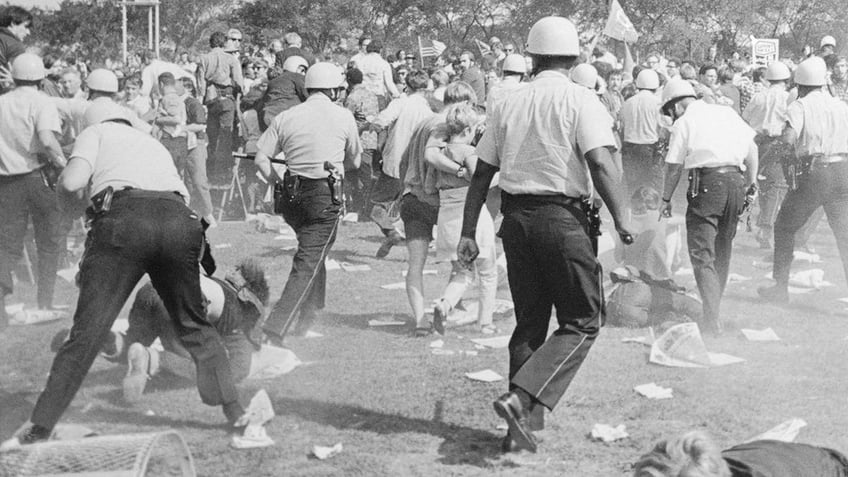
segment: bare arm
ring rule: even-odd
[[[57,167],[62,168],[66,166],[67,164],[63,151],[54,131],[48,130],[38,131],[38,137],[44,150],[47,154],[52,164]]]
[[[475,172],[472,178],[466,198],[463,215],[463,221],[460,241],[457,248],[458,259],[464,266],[469,267],[479,254],[479,249],[476,243],[476,233],[477,223],[492,180],[495,174],[500,169],[483,161],[479,161]]]
[[[749,146],[749,150],[744,162],[746,169],[745,176],[746,174],[746,184],[756,184],[757,182],[758,169],[759,165],[758,160],[758,148],[755,142],[752,140]]]
[[[450,173],[455,175],[461,166],[446,156],[442,151],[440,147],[435,146],[431,146],[426,148],[424,156],[426,163],[440,171]]]
[[[629,240],[624,237],[631,235],[624,221],[624,195],[618,176],[617,170],[609,150],[605,147],[599,147],[589,151],[584,154],[591,175],[596,188],[611,214],[617,231],[625,244],[632,243],[632,236]]]
[[[269,157],[261,151],[257,151],[255,158],[255,163],[264,177],[271,183],[282,183],[283,181],[276,172],[276,171],[272,166]]]

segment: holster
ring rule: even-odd
[[[111,208],[112,199],[114,194],[114,190],[112,186],[109,186],[90,198],[91,204],[86,210],[86,217],[88,221],[92,221],[96,218],[104,213],[109,211]]]
[[[299,202],[300,198],[300,177],[287,171],[284,175],[282,184],[275,184],[274,189],[274,212],[281,215],[285,209],[290,206]]]
[[[598,237],[602,235],[601,227],[602,223],[600,215],[600,207],[588,202],[584,202],[583,208],[587,217],[587,231],[590,237]]]
[[[700,185],[701,171],[698,169],[690,169],[688,178],[689,180],[689,186],[687,192],[687,197],[690,199],[697,197],[699,193]]]
[[[784,165],[784,174],[789,190],[797,190],[799,186],[799,182],[801,177],[806,174],[809,174],[812,162],[812,156],[798,157],[791,155]]]

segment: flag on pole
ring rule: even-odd
[[[604,32],[605,35],[615,39],[629,43],[633,43],[637,41],[639,35],[634,26],[623,10],[618,0],[611,0],[609,15]]]
[[[491,47],[487,44],[477,39],[474,40],[481,54],[481,56],[485,56],[492,53],[492,51]]]
[[[419,44],[419,48],[420,58],[431,57],[437,57],[441,55],[446,49],[446,45],[443,43],[436,40],[428,40],[426,39],[422,40],[419,36],[418,40]]]

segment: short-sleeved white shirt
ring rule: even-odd
[[[689,105],[684,115],[672,125],[668,151],[665,162],[671,164],[680,164],[686,169],[706,167],[735,166],[741,167],[750,150],[755,133],[733,109],[722,105],[710,104],[698,99]]]
[[[612,119],[593,91],[575,84],[565,75],[555,71],[543,71],[531,82],[515,90],[494,105],[486,131],[477,147],[479,159],[500,168],[500,187],[509,194],[564,195],[571,197],[588,197],[592,191],[591,179],[584,153],[600,147],[616,147],[612,129]]]
[[[635,144],[653,144],[658,143],[661,127],[660,97],[648,90],[642,90],[624,102],[620,113],[622,126],[624,133],[624,142]]]
[[[802,98],[798,99],[790,104],[787,111],[787,122],[798,135],[795,147],[796,155],[801,156],[816,154],[841,154],[848,153],[848,104],[821,91],[813,91]]]
[[[326,178],[328,173],[324,169],[324,162],[328,161],[334,165],[341,174],[344,170],[344,160],[358,165],[361,148],[358,131],[352,112],[331,102],[326,95],[318,93],[308,97],[306,101],[279,114],[258,140],[256,146],[259,151],[272,158],[282,153],[291,172],[299,176],[315,179]]]
[[[0,176],[26,174],[43,166],[36,155],[42,147],[38,137],[38,131],[61,132],[61,120],[55,106],[48,96],[32,87],[18,87],[0,97],[0,124],[2,128],[0,135]]]
[[[185,198],[189,197],[186,187],[180,177],[170,153],[161,143],[151,136],[124,124],[113,122],[105,122],[85,128],[77,138],[71,156],[71,160],[82,160],[88,163],[92,170],[91,183],[91,196],[111,185],[116,191],[128,187],[151,191],[176,191]]]
[[[742,113],[742,116],[755,131],[760,134],[771,137],[781,136],[787,120],[787,111],[790,95],[783,85],[774,85],[754,95]]]

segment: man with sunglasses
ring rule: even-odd
[[[245,88],[241,65],[237,57],[227,51],[233,48],[233,38],[242,38],[239,31],[232,29],[229,36],[219,31],[210,36],[211,51],[200,57],[196,74],[198,89],[203,96],[203,103],[208,108],[207,125],[209,168],[209,176],[220,180],[232,166],[233,132],[235,113],[235,98]],[[230,180],[226,176],[223,180]]]
[[[743,204],[754,197],[746,198],[746,187],[752,197],[756,192],[756,176],[758,169],[758,150],[754,140],[755,133],[733,109],[707,103],[698,99],[692,85],[684,79],[673,79],[663,88],[662,111],[674,121],[665,162],[665,182],[659,219],[671,217],[672,208],[671,199],[684,170],[688,171],[689,183],[686,219],[689,253],[703,305],[702,329],[711,333],[720,333],[722,328],[719,313],[721,298],[727,281],[733,241],[739,217],[744,210]]]

